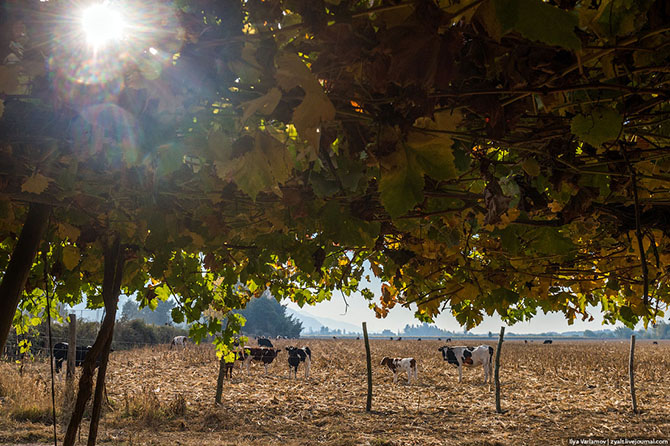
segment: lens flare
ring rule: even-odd
[[[122,39],[125,25],[121,13],[113,8],[107,3],[104,3],[91,6],[84,10],[82,15],[81,24],[88,44],[97,49],[111,43]]]

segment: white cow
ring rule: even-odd
[[[189,339],[185,336],[175,336],[171,342],[171,347],[180,347],[185,348]]]
[[[455,347],[443,346],[438,349],[442,354],[445,361],[458,367],[459,377],[458,383],[462,382],[462,365],[473,366],[482,365],[484,370],[484,383],[487,382],[491,373],[492,361],[492,357],[494,350],[492,346],[482,345],[478,347],[471,347],[459,346]]]
[[[415,380],[418,380],[418,374],[416,360],[413,358],[394,358],[384,357],[381,362],[382,367],[384,365],[388,366],[393,373],[393,382],[396,383],[397,381],[398,371],[403,371],[407,373],[408,383],[411,384],[411,379],[413,376]]]

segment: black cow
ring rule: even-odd
[[[546,340],[542,343],[545,344],[551,344],[554,342],[550,339]]]
[[[263,347],[273,348],[273,344],[271,342],[268,338],[258,338],[257,340],[258,346]]]
[[[242,347],[236,354],[236,358],[243,363],[246,368],[248,375],[250,372],[250,365],[251,361],[263,362],[265,369],[265,375],[268,371],[268,365],[272,363],[280,351],[279,349],[260,347]]]
[[[62,363],[67,360],[68,353],[69,347],[68,343],[64,342],[58,342],[53,347],[53,356],[55,360],[55,369],[56,373],[59,373],[62,367]],[[81,366],[83,363],[89,350],[91,350],[93,346],[77,346],[76,349],[75,362],[75,366]],[[100,358],[98,358],[95,365],[96,367],[100,365]]]
[[[290,346],[285,349],[288,351],[289,375],[289,379],[293,368],[294,377],[297,378],[297,371],[298,367],[301,362],[305,362],[305,378],[309,378],[310,367],[311,363],[311,351],[309,347],[299,348]]]

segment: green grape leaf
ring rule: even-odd
[[[595,147],[599,148],[606,142],[617,139],[621,132],[623,123],[623,116],[615,110],[608,108],[598,108],[591,111],[589,115],[580,114],[575,116],[571,122],[571,132],[580,139]]]
[[[423,200],[423,190],[424,184],[423,171],[418,164],[413,154],[403,150],[398,150],[384,161],[381,171],[381,176],[378,186],[383,206],[391,216],[395,218],[404,214],[410,210],[417,204]]]
[[[575,33],[575,29],[578,24],[578,16],[574,13],[565,11],[540,0],[493,0],[493,12],[489,8],[489,13],[484,15],[484,22],[487,29],[493,38],[498,38],[510,32],[515,31],[530,40],[542,42],[551,45],[559,46],[567,49],[576,50],[581,48],[581,42]]]

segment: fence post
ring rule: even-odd
[[[75,367],[76,351],[76,314],[72,312],[69,316],[69,337],[67,357],[66,389],[67,399],[69,402],[73,396],[74,384]]]
[[[225,361],[225,357],[226,356],[222,355],[219,365],[219,370],[217,380],[216,392],[215,397],[215,405],[221,405],[223,386],[225,374],[225,369],[226,365]]]
[[[496,354],[495,363],[494,379],[495,383],[495,393],[496,413],[502,413],[501,405],[500,400],[500,388],[499,373],[500,359],[501,349],[504,337],[505,327],[503,326],[500,331]]]
[[[632,405],[633,413],[638,413],[636,397],[635,391],[634,374],[634,362],[635,340],[635,336],[634,333],[631,337],[630,345],[629,364],[629,375],[630,389]]]
[[[370,347],[369,342],[366,322],[362,322],[362,326],[366,351],[367,375],[368,386],[367,391],[366,411],[369,412],[371,411],[372,396],[372,371]]]

